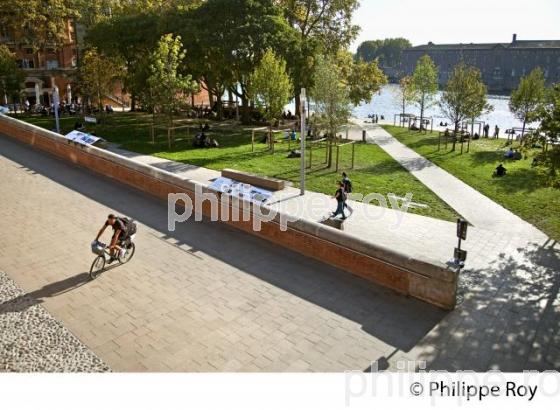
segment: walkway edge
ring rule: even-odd
[[[253,230],[254,212],[249,221],[232,221],[231,215],[237,209],[231,206],[231,202],[224,210],[219,205],[220,220],[228,220],[230,225],[305,255],[340,268],[406,295],[412,296],[446,309],[452,309],[455,305],[457,282],[457,273],[446,266],[436,262],[419,261],[392,249],[387,249],[309,220],[300,219],[296,222],[289,223],[287,231],[282,231],[278,222],[282,215],[278,214],[275,221],[262,223],[262,229],[257,232]],[[167,199],[169,193],[186,193],[194,203],[196,200],[195,191],[210,192],[208,185],[185,179],[171,173],[95,147],[74,144],[57,134],[33,125],[5,116],[0,116],[0,132],[28,144],[104,176],[109,177],[163,199]],[[203,215],[212,215],[212,205],[209,201],[202,202]],[[261,205],[263,215],[267,213],[268,207]]]

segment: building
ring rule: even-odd
[[[403,52],[402,61],[402,72],[407,75],[411,75],[419,58],[427,53],[439,68],[439,82],[441,86],[445,85],[455,65],[462,60],[466,63],[480,69],[484,81],[491,92],[508,92],[517,87],[521,78],[537,67],[542,67],[547,84],[560,82],[560,40],[518,40],[514,33],[511,43],[463,44],[437,44],[431,43],[410,48]]]
[[[31,106],[37,104],[50,105],[53,91],[57,88],[61,99],[68,103],[78,101],[80,96],[75,89],[77,69],[80,56],[80,48],[84,43],[85,32],[82,24],[76,24],[74,20],[69,19],[65,28],[66,35],[61,45],[47,45],[37,50],[31,45],[22,40],[23,37],[11,32],[0,26],[0,44],[5,44],[16,57],[18,65],[26,75],[24,89],[24,94]],[[130,96],[122,92],[122,85],[117,82],[111,95],[104,96],[102,104],[108,104],[118,108],[130,106]],[[210,101],[207,91],[203,90],[192,97],[192,104],[198,106],[210,106]]]
[[[72,21],[68,20],[66,28],[66,35],[62,46],[47,45],[38,50],[34,49],[31,44],[27,44],[16,34],[8,31],[0,26],[0,44],[6,44],[11,52],[15,54],[18,65],[22,68],[26,75],[24,92],[31,105],[38,103],[48,105],[51,101],[51,97],[54,87],[58,88],[61,99],[72,101],[72,87],[76,72],[78,57],[75,26]]]

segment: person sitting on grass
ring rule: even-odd
[[[512,148],[510,147],[508,151],[504,154],[504,158],[508,159],[512,159],[514,155],[514,152]]]
[[[502,177],[506,175],[507,169],[502,165],[504,164],[499,164],[496,168],[493,174],[493,176],[498,177]]]

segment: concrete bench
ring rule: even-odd
[[[279,179],[261,176],[245,172],[229,169],[224,169],[221,174],[223,177],[233,179],[237,181],[249,184],[258,187],[267,189],[273,191],[277,191],[281,190],[285,188],[285,181]]]

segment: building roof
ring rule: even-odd
[[[470,50],[468,49],[477,50],[488,50],[502,47],[506,49],[560,49],[560,40],[519,40],[509,43],[482,43],[438,44],[430,43],[413,47],[408,50],[426,51],[435,50]]]

